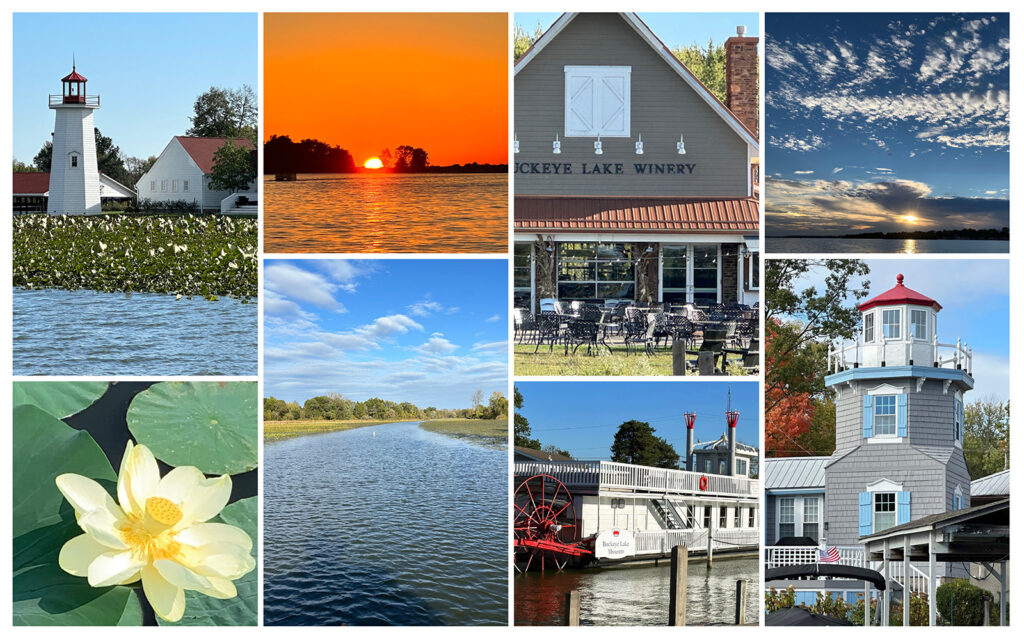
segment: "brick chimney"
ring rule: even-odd
[[[758,85],[759,75],[757,43],[759,39],[755,37],[745,37],[746,27],[737,26],[737,35],[729,38],[725,41],[726,63],[726,106],[750,129],[757,135],[759,128],[759,89]]]

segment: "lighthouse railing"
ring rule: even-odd
[[[968,372],[973,372],[973,349],[958,337],[956,343],[942,343],[935,337],[931,340],[932,364],[940,368],[962,369]],[[855,364],[863,367],[865,360],[864,350],[870,346],[862,343],[858,340],[849,344],[842,340],[832,343],[827,353],[827,371],[837,373],[853,368]],[[904,362],[910,362],[914,343],[921,344],[921,339],[912,341],[905,341]],[[880,338],[876,344],[883,355],[887,344],[901,342],[889,339]]]
[[[48,106],[51,107],[59,106],[64,104],[81,105],[98,108],[100,105],[100,95],[93,95],[75,96],[77,102],[69,103],[65,103],[65,97],[61,94],[50,94],[48,97]]]

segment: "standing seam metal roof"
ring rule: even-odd
[[[825,466],[831,457],[825,456],[808,457],[769,458],[764,460],[765,480],[764,486],[766,490],[778,489],[825,488]]]

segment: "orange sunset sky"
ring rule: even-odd
[[[507,120],[509,51],[506,13],[481,14],[284,14],[266,13],[264,21],[264,135],[289,135],[293,141],[311,137],[349,150],[358,166],[384,149],[406,144],[427,150],[431,165],[508,162]]]

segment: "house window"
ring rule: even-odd
[[[756,508],[752,507],[748,509],[748,528],[755,528],[756,516]]]
[[[896,495],[892,492],[883,492],[874,494],[874,507],[873,532],[880,531],[896,526]]]
[[[879,436],[892,435],[896,434],[896,395],[879,395],[874,397],[874,435]]]
[[[77,168],[78,166],[78,159],[77,155],[71,155],[70,159],[72,168]]]
[[[748,290],[759,290],[760,286],[760,271],[759,253],[755,252],[752,252],[747,255],[747,271],[749,282]]]
[[[719,527],[723,529],[728,528],[728,508],[724,506],[719,506],[718,510],[719,512]]]
[[[166,192],[167,190],[167,180],[162,178],[161,183],[161,192]]]
[[[589,137],[593,136],[630,137],[630,86],[631,68],[627,66],[564,66],[565,80],[565,136]]]
[[[533,282],[532,269],[533,243],[514,243],[514,272],[513,276],[514,294],[514,304],[515,308],[532,309],[532,286]]]
[[[744,459],[737,458],[735,462],[736,468],[736,475],[741,476],[747,476],[747,461]]]
[[[182,184],[182,191],[184,192],[188,192],[189,190],[189,182],[187,179],[183,179]]]
[[[778,505],[779,511],[779,537],[782,538],[795,536],[795,521],[794,498],[788,497],[780,497]]]
[[[632,300],[635,296],[635,287],[634,264],[632,249],[626,244],[575,243],[560,243],[558,247],[558,298],[562,300],[617,299]]]
[[[901,335],[900,326],[900,310],[895,309],[891,310],[883,310],[883,338],[899,339]]]
[[[929,336],[928,327],[928,313],[923,310],[911,310],[911,320],[913,339],[927,340]]]
[[[176,179],[172,180],[172,192],[176,193],[178,190],[178,182]]]
[[[156,181],[151,179],[150,184],[150,191],[155,193],[156,189]]]
[[[874,342],[874,312],[864,315],[864,342],[869,343]]]
[[[803,500],[803,528],[802,535],[813,539],[817,541],[819,537],[818,527],[819,515],[819,502],[817,497],[805,497]]]

